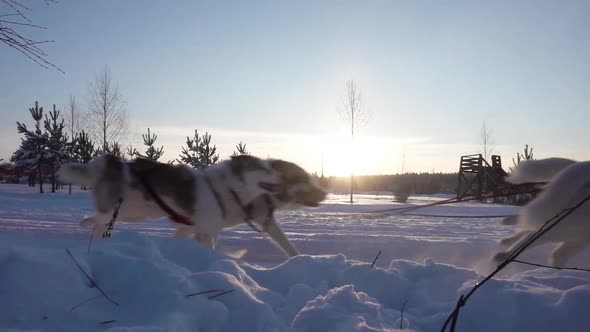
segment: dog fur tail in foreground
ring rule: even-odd
[[[102,157],[94,158],[89,164],[77,163],[71,163],[65,164],[61,166],[58,172],[58,176],[60,180],[65,183],[70,183],[82,185],[91,185],[95,183],[100,174],[103,163]]]

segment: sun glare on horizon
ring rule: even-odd
[[[398,162],[402,144],[386,137],[366,136],[361,136],[355,137],[354,143],[351,144],[351,138],[344,136],[329,136],[324,139],[324,143],[322,148],[323,164],[323,168],[325,176],[349,176],[352,174],[356,175],[379,174],[387,173],[391,174],[399,171]]]

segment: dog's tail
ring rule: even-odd
[[[550,182],[558,172],[576,162],[573,160],[562,158],[546,158],[548,159],[530,160],[522,161],[511,173],[506,179],[507,182],[514,184],[545,182]]]
[[[61,166],[58,172],[58,176],[60,180],[65,183],[72,183],[82,185],[91,185],[95,183],[99,177],[104,167],[104,156],[100,156],[93,159],[90,163],[86,164],[80,163],[71,163],[65,164]]]

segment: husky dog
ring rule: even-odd
[[[280,196],[292,189],[286,187],[284,172],[272,164],[289,164],[306,173],[294,164],[282,161],[267,161],[248,155],[234,156],[229,160],[199,171],[184,165],[169,165],[141,158],[126,162],[110,154],[106,154],[96,158],[89,164],[64,164],[59,172],[60,180],[67,182],[91,185],[95,205],[96,215],[84,219],[81,224],[94,227],[95,234],[104,234],[116,208],[119,207],[118,218],[124,221],[138,221],[148,218],[158,218],[169,216],[177,225],[177,233],[192,233],[197,242],[214,249],[219,232],[223,229],[245,222],[250,224],[254,219],[249,211],[258,211],[259,198],[266,194]],[[278,226],[269,224],[266,230],[274,241],[285,250],[290,244]],[[299,204],[316,205],[326,197],[306,187],[310,194],[299,194]]]
[[[499,262],[504,260],[518,247],[523,243],[547,221],[563,210],[576,204],[590,193],[590,161],[582,162],[575,162],[567,159],[552,158],[542,160],[528,161],[517,167],[515,171],[515,179],[532,179],[549,182],[540,194],[521,210],[518,216],[505,218],[504,224],[515,224],[519,227],[515,234],[502,240],[500,244],[512,246],[506,251],[495,254],[494,261]],[[561,243],[552,253],[551,262],[557,266],[563,266],[574,256],[590,245],[590,202],[582,205],[557,225],[531,244],[528,248],[546,243],[554,242]]]
[[[326,194],[315,181],[304,169],[293,163],[280,160],[268,160],[271,169],[279,173],[280,181],[280,187],[273,192],[261,195],[249,204],[245,206],[245,216],[249,225],[254,229],[258,231],[267,233],[276,245],[283,250],[286,255],[290,257],[298,255],[298,252],[285,235],[281,229],[274,216],[275,210],[282,209],[295,208],[303,206],[310,207],[316,207],[326,198]],[[180,224],[176,224],[177,229],[176,236],[189,235],[197,230]],[[224,228],[236,226],[244,222],[243,217],[239,218],[227,219]],[[199,238],[201,234],[196,234],[195,237]]]

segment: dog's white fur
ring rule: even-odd
[[[280,175],[283,186],[282,190],[274,194],[265,194],[258,197],[249,204],[252,219],[250,220],[253,227],[268,234],[272,240],[289,258],[300,254],[297,250],[285,235],[275,217],[274,210],[296,209],[305,206],[315,206],[327,196],[318,183],[301,168],[294,164],[280,160],[269,159],[270,166],[283,165],[277,169]],[[176,231],[175,236],[194,236],[199,239],[200,234],[195,234],[195,229],[184,225],[176,224]],[[226,228],[240,225],[244,222],[238,218],[235,218],[226,222]]]
[[[515,234],[502,240],[500,244],[512,246],[506,251],[496,254],[494,258],[497,262],[503,261],[518,247],[523,243],[548,220],[563,210],[573,206],[590,193],[590,161],[579,162],[558,158],[531,161],[523,163],[516,168],[514,177],[508,179],[518,183],[527,182],[547,181],[548,183],[540,194],[522,209],[516,218],[512,217],[507,218],[504,223],[509,224],[516,222],[518,228]],[[554,250],[551,256],[551,263],[557,266],[563,266],[574,256],[590,245],[590,203],[586,203],[567,217],[556,226],[531,244],[529,248],[546,243],[559,243],[558,247]]]
[[[229,165],[230,161],[225,161],[201,171],[187,167],[196,179],[195,186],[197,200],[194,207],[195,214],[187,216],[193,224],[193,232],[197,241],[214,249],[216,240],[222,229],[235,226],[242,217],[241,207],[236,204],[230,204],[233,200],[230,196],[229,189],[234,190],[244,204],[248,204],[261,195],[268,193],[258,186],[258,182],[279,183],[280,179],[278,174],[269,168],[265,171],[261,170],[250,171],[243,173],[243,181],[239,180],[231,171]],[[124,173],[122,203],[119,211],[118,220],[125,221],[140,221],[146,219],[167,217],[166,213],[159,208],[153,201],[146,201],[142,192],[130,186],[131,178],[128,163],[123,163]],[[95,187],[101,176],[105,171],[106,164],[104,156],[99,156],[91,161],[87,166],[83,164],[64,164],[59,172],[60,180],[66,182],[84,184]],[[96,215],[83,220],[81,224],[95,226],[95,234],[102,234],[106,229],[108,223],[112,217],[113,210],[101,211],[96,207]],[[226,203],[225,219],[214,194],[209,188],[205,181],[205,177],[209,179],[221,197]],[[163,195],[161,199],[175,211],[181,211],[180,206],[172,199]],[[97,196],[108,194],[93,189],[93,195],[97,203]],[[86,166],[86,171],[82,170]]]
[[[566,167],[576,162],[573,160],[562,158],[545,158],[547,159],[531,160],[525,160],[519,163],[518,165],[505,180],[508,182],[514,184],[548,182],[559,172]]]
[[[295,256],[298,252],[285,235],[274,217],[274,209],[290,206],[315,206],[325,198],[325,193],[306,172],[295,164],[279,160],[264,160],[250,156],[239,156],[202,170],[195,170],[187,166],[174,166],[184,168],[182,174],[175,174],[174,177],[187,176],[194,182],[196,192],[192,215],[186,215],[186,210],[170,196],[158,193],[162,200],[176,212],[189,218],[193,226],[176,224],[176,236],[191,236],[203,245],[214,249],[219,234],[223,229],[241,225],[246,221],[245,206],[251,207],[251,222],[270,236],[274,243],[290,257]],[[118,197],[109,197],[108,187],[121,189],[122,204],[119,210],[118,221],[139,221],[144,219],[167,217],[166,213],[151,199],[146,200],[145,192],[132,183],[137,180],[130,170],[130,164],[119,160],[111,156],[101,156],[94,159],[88,164],[64,164],[58,173],[61,181],[89,185],[93,187],[96,215],[83,219],[81,225],[93,227],[96,236],[104,233],[112,216]],[[231,163],[240,160],[244,158],[253,160],[263,166],[262,169],[247,169],[237,174]],[[119,165],[123,166],[123,176],[119,178],[107,174]],[[276,190],[260,187],[260,183],[273,184],[277,186]],[[105,200],[109,200],[107,209],[103,208]],[[239,201],[234,197],[234,193],[238,195]]]
[[[269,235],[271,239],[288,257],[298,256],[299,252],[289,240],[282,230],[273,213],[267,217],[268,207],[261,196],[251,203],[253,206],[253,218],[251,222],[258,230],[263,231]],[[196,228],[179,224],[175,224],[176,228],[175,237],[179,237],[192,236],[200,242],[203,236]],[[245,224],[241,217],[229,219],[224,228],[229,228]],[[290,205],[285,205],[272,198],[271,199],[276,209],[284,209],[290,207]],[[217,242],[217,236],[212,237],[213,243]],[[239,256],[243,255],[246,251],[241,251]],[[204,239],[208,239],[206,235]]]

